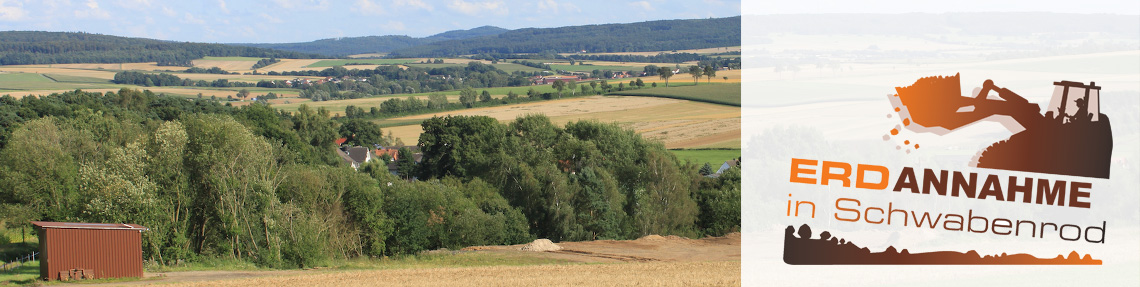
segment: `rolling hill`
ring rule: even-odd
[[[483,26],[466,30],[454,30],[422,38],[417,38],[399,35],[348,37],[323,39],[309,42],[293,43],[236,43],[231,45],[267,48],[306,53],[313,53],[331,57],[342,57],[347,55],[371,53],[385,53],[400,49],[431,43],[450,40],[458,40],[476,37],[496,35],[510,30],[492,26]]]
[[[191,60],[202,58],[206,56],[228,57],[232,56],[272,58],[289,58],[299,59],[319,57],[312,54],[252,47],[217,44],[167,41],[141,38],[132,38],[97,34],[68,32],[12,31],[1,31],[0,36],[0,65],[43,64],[157,62],[161,65],[188,66]]]
[[[585,51],[590,52],[628,52],[694,49],[733,46],[739,46],[741,37],[741,17],[678,20],[664,20],[633,23],[572,26],[556,28],[529,28],[513,30],[495,35],[435,42],[396,50],[391,52],[390,57],[439,57],[485,53],[535,53],[550,52],[561,53]]]

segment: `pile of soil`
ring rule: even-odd
[[[548,239],[538,239],[521,247],[521,251],[531,251],[538,252],[555,251],[562,250],[562,247],[554,243]]]

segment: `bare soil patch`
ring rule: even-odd
[[[735,233],[720,237],[694,239],[672,236],[649,235],[636,240],[607,240],[556,243],[539,240],[527,244],[507,246],[479,246],[466,248],[458,252],[499,252],[567,259],[572,263],[520,266],[452,267],[337,271],[330,270],[258,271],[204,271],[163,273],[160,279],[132,282],[121,282],[113,285],[140,285],[161,284],[165,286],[433,286],[602,286],[625,285],[674,286],[740,286],[740,233]],[[565,247],[557,251],[537,252],[520,250],[539,242]]]

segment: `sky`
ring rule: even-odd
[[[181,41],[220,43],[275,43],[304,42],[329,38],[380,35],[403,35],[422,37],[452,30],[473,28],[488,25],[511,29],[534,27],[546,28],[578,25],[637,22],[656,20],[741,16],[739,1],[723,0],[651,0],[629,1],[581,0],[354,0],[283,0],[261,1],[215,0],[183,1],[131,0],[0,0],[0,31],[21,30],[80,32]]]

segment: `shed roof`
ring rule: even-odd
[[[55,222],[33,221],[31,223],[36,226],[44,228],[80,229],[91,229],[114,230],[137,230],[144,231],[149,229],[143,226],[135,224],[111,223],[85,223],[63,222]]]

